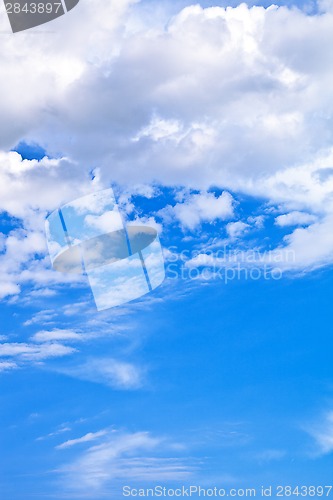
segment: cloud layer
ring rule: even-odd
[[[34,262],[34,256],[45,252],[43,221],[47,212],[92,190],[109,187],[110,183],[175,185],[198,189],[198,193],[175,204],[171,211],[185,230],[195,230],[204,222],[232,218],[234,208],[231,196],[226,191],[220,198],[207,192],[207,188],[215,186],[261,198],[279,207],[281,217],[276,220],[277,225],[291,229],[279,246],[295,251],[298,256],[295,269],[311,269],[332,263],[333,170],[331,81],[333,74],[332,52],[322,48],[333,45],[331,5],[321,3],[313,14],[285,7],[252,7],[242,4],[235,8],[188,6],[171,18],[156,15],[154,23],[148,9],[135,8],[137,3],[129,0],[114,1],[84,0],[72,12],[51,23],[50,28],[3,37],[4,46],[0,59],[1,93],[7,97],[0,103],[0,210],[22,221],[23,228],[13,230],[7,238],[0,233],[2,297],[18,293],[22,284],[32,282],[42,284],[71,279],[48,272],[49,260]],[[53,159],[45,158],[40,161],[22,161],[21,156],[8,150],[23,140],[39,143]],[[247,221],[232,221],[227,230],[235,241],[248,231]],[[5,31],[8,20],[2,15],[0,28]]]

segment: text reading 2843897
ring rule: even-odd
[[[24,0],[4,0],[6,10],[11,26],[13,33],[21,31],[41,25],[53,20],[63,15],[75,7],[79,2],[79,0],[34,0],[30,1]]]

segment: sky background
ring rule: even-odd
[[[3,5],[0,9],[0,417],[1,427],[0,500],[51,498],[121,499],[124,484],[136,488],[188,485],[228,488],[259,488],[271,485],[332,485],[333,421],[333,383],[331,325],[333,277],[333,51],[333,5],[330,1],[249,4],[176,1],[82,0],[70,13],[42,27],[12,35]],[[112,187],[124,220],[156,227],[163,247],[167,278],[159,288],[135,301],[98,313],[85,275],[75,277],[52,270],[44,228],[46,216],[72,199]]]

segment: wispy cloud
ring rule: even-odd
[[[99,439],[101,437],[105,436],[108,432],[107,430],[104,430],[93,433],[93,432],[88,433],[83,436],[79,438],[68,440],[61,444],[56,446],[57,449],[62,449],[69,448],[78,444],[89,442]]]
[[[67,355],[77,351],[73,348],[56,343],[52,343],[39,345],[23,343],[6,343],[4,344],[0,344],[0,357],[12,357],[17,358],[23,360],[41,360],[54,357],[58,357]]]
[[[29,326],[34,324],[38,324],[40,323],[45,325],[48,324],[52,324],[54,320],[57,315],[57,311],[50,309],[47,309],[39,311],[37,313],[33,315],[30,319],[25,321],[24,326]]]
[[[54,431],[50,433],[45,436],[41,436],[36,439],[37,441],[41,441],[58,436],[60,434],[71,431],[71,427],[70,427],[66,425],[63,425]]]
[[[50,331],[48,330],[43,330],[38,332],[32,336],[32,340],[38,342],[42,342],[42,343],[46,342],[63,341],[78,341],[82,340],[82,335],[74,330],[58,329],[54,329]]]
[[[305,427],[306,432],[314,439],[315,445],[314,455],[324,455],[329,454],[333,452],[333,411],[331,410],[325,414],[316,422],[310,425]]]
[[[121,433],[111,431],[105,434],[103,442],[89,448],[82,453],[72,462],[62,467],[56,471],[62,475],[62,483],[69,489],[76,490],[77,494],[88,490],[92,496],[104,488],[111,486],[120,479],[148,481],[157,480],[183,480],[189,477],[195,468],[190,460],[165,456],[169,449],[169,442],[163,438],[153,437],[149,432]]]
[[[0,372],[5,372],[32,364],[39,364],[46,359],[58,358],[70,355],[78,351],[75,348],[54,342],[42,344],[26,343],[10,343],[9,342],[0,344],[0,359],[4,357],[4,361],[0,361]]]
[[[58,368],[57,370],[61,373],[83,380],[105,384],[115,389],[124,390],[138,389],[143,385],[145,378],[145,369],[131,363],[111,358],[107,358],[91,357],[84,363],[75,366]]]
[[[260,462],[268,462],[277,461],[281,460],[286,457],[287,453],[285,450],[275,449],[267,449],[262,451],[254,453],[254,458]]]
[[[0,372],[11,371],[9,370],[16,369],[18,367],[16,363],[15,362],[3,361],[5,362],[0,362]]]

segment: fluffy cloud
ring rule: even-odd
[[[39,229],[37,224],[37,229],[14,229],[10,231],[5,239],[4,250],[0,255],[0,298],[19,293],[23,284],[37,284],[42,285],[60,283],[77,283],[82,282],[82,276],[57,273],[51,270],[50,261],[47,255],[46,237],[44,231]],[[41,219],[38,214],[37,220]]]
[[[323,53],[321,47],[332,42],[329,13],[311,17],[311,29],[309,33],[309,16],[295,9],[254,7],[248,8],[244,5],[226,9],[219,7],[204,9],[197,5],[185,8],[169,23],[167,29],[129,31],[127,37],[118,41],[121,47],[119,55],[96,70],[90,69],[70,87],[65,115],[58,126],[81,137],[78,144],[70,144],[59,128],[61,147],[84,163],[86,158],[96,161],[96,154],[101,160],[103,179],[110,179],[109,163],[112,157],[112,178],[123,182],[129,176],[137,181],[156,179],[163,183],[181,183],[200,186],[242,182],[242,178],[257,178],[268,171],[277,171],[307,158],[318,150],[331,144],[327,118],[321,117],[319,110],[328,114],[331,107],[328,82],[332,66],[330,56]],[[318,56],[310,59],[305,57],[307,47]],[[293,44],[295,56],[290,58],[289,46]],[[87,144],[94,143],[94,152],[87,151]],[[85,125],[85,116],[90,124],[89,130]],[[282,43],[280,35],[282,25],[284,34]],[[326,92],[318,92],[326,84]],[[89,85],[81,85],[86,78]],[[104,132],[97,136],[96,130]],[[301,63],[306,58],[307,66]],[[323,126],[327,133],[322,135]]]
[[[245,223],[241,221],[235,221],[237,222],[232,222],[228,224],[227,223],[226,229],[228,234],[230,238],[234,239],[243,235],[247,228],[249,228],[249,224]]]
[[[238,246],[230,247],[223,253],[223,248],[217,248],[208,253],[204,252],[198,254],[186,262],[186,267],[192,268],[197,267],[211,267],[222,270],[226,268],[241,266],[243,268],[254,268],[277,269],[279,273],[288,272],[298,273],[308,272],[333,263],[333,216],[327,216],[320,222],[312,224],[307,227],[298,227],[294,231],[283,238],[283,241],[272,250],[268,249],[242,247]]]
[[[333,263],[333,216],[327,216],[322,222],[313,224],[306,228],[298,228],[291,234],[285,237],[286,245],[273,251],[269,255],[273,256],[279,252],[282,256],[292,253],[294,254],[294,259],[284,259],[284,267],[287,269],[305,269],[310,270]]]
[[[227,192],[223,192],[220,196],[216,197],[213,193],[201,192],[202,193],[185,196],[185,199],[178,203],[173,207],[168,206],[159,213],[165,220],[169,220],[175,218],[179,221],[183,228],[192,230],[198,227],[203,222],[212,222],[216,220],[224,220],[230,218],[234,215],[234,198]]]
[[[287,214],[283,214],[277,217],[276,217],[275,221],[277,225],[283,227],[288,226],[309,225],[317,220],[316,216],[307,213],[296,211],[294,211]]]
[[[43,251],[43,220],[47,212],[94,189],[106,188],[113,180],[123,184],[160,183],[198,189],[202,193],[174,206],[174,212],[184,228],[195,229],[201,222],[227,218],[232,212],[225,193],[221,199],[207,193],[207,187],[216,186],[261,197],[280,206],[283,212],[306,212],[311,217],[324,217],[303,231],[294,230],[285,241],[285,245],[301,249],[304,240],[310,246],[327,245],[306,255],[301,251],[300,264],[311,268],[328,262],[331,245],[323,232],[330,228],[333,195],[332,144],[333,139],[331,87],[333,64],[332,52],[321,49],[333,43],[331,6],[322,2],[320,13],[311,15],[295,8],[279,7],[249,7],[243,4],[235,8],[188,6],[170,19],[162,18],[153,26],[146,9],[134,8],[135,1],[127,0],[85,0],[68,15],[52,22],[47,32],[40,27],[38,37],[29,32],[3,37],[3,48],[0,58],[1,94],[5,96],[0,105],[0,210],[20,219],[28,233],[12,233],[8,242],[1,236],[1,292],[2,297],[18,293],[22,283],[33,281],[40,283],[67,279],[47,270],[48,262],[32,264],[34,246],[37,253]],[[40,143],[53,159],[45,158],[40,161],[23,161],[17,153],[7,151],[23,139]],[[8,19],[2,15],[0,22],[2,31],[8,29]],[[286,218],[278,218],[277,223],[286,225]],[[88,173],[95,171],[94,182]]]
[[[46,32],[45,26],[38,29],[38,36],[33,36],[30,31],[17,35],[3,36],[3,50],[0,63],[1,91],[7,98],[1,100],[0,110],[1,120],[1,144],[7,148],[17,141],[18,136],[30,135],[38,127],[37,123],[50,123],[56,115],[68,92],[70,86],[76,81],[83,81],[85,73],[90,66],[97,68],[104,64],[110,64],[119,50],[118,38],[122,38],[123,29],[122,20],[132,0],[112,0],[106,4],[101,0],[87,0],[75,8],[76,15],[70,14],[52,22]],[[9,30],[9,23],[6,15],[1,15],[0,28],[3,33]],[[89,26],[89,31],[82,26]]]
[[[63,204],[100,188],[97,175],[92,182],[90,174],[76,164],[64,158],[52,159],[45,157],[39,161],[35,160],[22,160],[21,155],[15,152],[0,152],[0,210],[24,222],[25,229],[37,231],[44,231],[44,221],[46,214],[58,208]],[[1,235],[1,245],[2,249],[7,244]]]
[[[39,141],[51,152],[60,152],[79,162],[83,169],[92,165],[100,167],[103,181],[137,182],[157,180],[162,183],[207,187],[213,184],[235,186],[305,161],[332,144],[330,83],[333,68],[331,52],[321,50],[333,42],[330,11],[311,16],[299,10],[285,7],[248,7],[244,4],[234,8],[188,6],[171,19],[165,19],[152,29],[145,10],[136,9],[134,16],[130,1],[107,2],[87,0],[70,14],[52,23],[53,33],[40,33],[37,38],[26,34],[6,37],[1,63],[3,94],[9,96],[2,105],[1,115],[6,126],[3,136],[3,147],[11,147],[23,137]],[[17,77],[18,65],[15,56],[18,52],[21,56],[19,70],[27,75],[23,81]],[[89,35],[83,28],[89,25]]]

